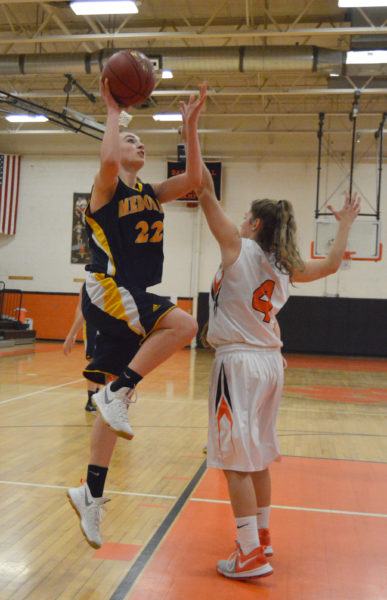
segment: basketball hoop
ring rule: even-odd
[[[346,270],[350,269],[351,265],[352,255],[356,254],[356,252],[354,251],[345,251],[344,254],[343,259],[341,264],[341,268],[342,270]]]

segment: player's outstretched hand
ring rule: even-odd
[[[181,130],[181,136],[184,142],[186,141],[187,133],[187,128],[192,125],[196,125],[201,111],[203,107],[207,97],[207,83],[205,82],[199,86],[199,95],[196,99],[194,95],[190,96],[188,104],[184,102],[180,102],[180,110],[182,114],[183,118],[183,124]]]
[[[123,107],[116,102],[111,93],[108,79],[106,77],[103,81],[101,77],[100,82],[100,89],[101,95],[105,102],[107,107],[108,111],[121,113]]]
[[[344,220],[351,224],[352,224],[358,215],[360,211],[360,196],[355,192],[351,198],[347,194],[343,207],[339,210],[335,210],[332,205],[328,205],[329,210],[330,210],[338,221]]]

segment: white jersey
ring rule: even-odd
[[[275,316],[286,302],[289,296],[289,276],[285,273],[281,273],[274,263],[274,258],[265,254],[258,244],[254,240],[243,238],[240,253],[236,261],[230,266],[224,269],[220,267],[214,279],[211,289],[210,299],[209,324],[207,337],[208,341],[212,346],[216,347],[226,344],[243,343],[262,348],[280,348],[283,344],[274,331]]]

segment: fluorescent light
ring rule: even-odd
[[[173,113],[169,114],[154,114],[152,118],[156,121],[182,121],[182,115],[179,113]]]
[[[165,69],[163,69],[162,72],[162,79],[169,79],[173,78],[173,74],[171,70]]]
[[[346,57],[346,64],[382,64],[387,63],[387,50],[365,50],[363,51],[351,51],[347,52]]]
[[[339,0],[338,5],[340,7],[383,7],[387,6],[387,1],[385,0]]]
[[[8,115],[4,118],[10,122],[44,122],[48,121],[48,118],[42,115],[34,115],[36,116],[28,115],[18,114],[14,114],[12,115]]]
[[[85,1],[81,0],[71,2],[70,5],[75,14],[80,15],[112,14],[138,14],[138,9],[134,0],[114,0],[106,1],[102,0],[90,1]]]

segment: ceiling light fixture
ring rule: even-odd
[[[348,51],[346,54],[346,64],[387,64],[387,50],[363,50],[361,51]]]
[[[173,74],[171,70],[167,69],[163,69],[162,72],[162,79],[171,79],[173,78]]]
[[[348,7],[348,8],[352,7],[356,8],[357,7],[387,7],[387,0],[338,0],[338,7]]]
[[[182,115],[179,113],[172,113],[168,114],[164,113],[166,114],[154,114],[152,118],[156,121],[182,121]]]
[[[81,0],[70,2],[70,5],[75,14],[80,15],[115,14],[138,14],[138,9],[136,3],[132,0],[114,0],[106,1],[102,0],[88,1]]]
[[[8,115],[4,118],[10,122],[14,122],[14,123],[18,122],[22,123],[23,122],[44,122],[48,121],[48,118],[43,115],[33,115],[35,116],[30,115],[16,114],[10,114],[12,115]]]

